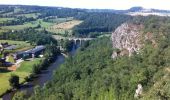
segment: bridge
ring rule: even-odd
[[[58,35],[53,35],[53,37],[57,40],[67,40],[74,41],[74,42],[76,45],[78,41],[80,43],[81,45],[83,41],[87,41],[95,39],[93,38],[83,38],[69,37],[65,37]]]

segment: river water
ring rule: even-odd
[[[27,83],[27,84],[20,86],[22,87],[18,90],[7,93],[2,97],[3,99],[4,100],[11,100],[16,92],[21,91],[26,91],[28,97],[29,96],[33,93],[34,86],[35,87],[37,85],[41,86],[41,87],[47,82],[51,80],[53,76],[53,71],[57,69],[60,65],[64,63],[65,59],[66,58],[62,55],[59,55],[56,61],[49,66],[47,70],[42,70],[41,74],[39,74],[37,78],[33,79],[33,81]],[[70,51],[69,55],[74,56],[76,53],[76,51],[79,46],[80,45],[74,45],[71,52]]]

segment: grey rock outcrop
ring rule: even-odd
[[[114,58],[118,56],[128,55],[131,56],[135,51],[137,54],[142,46],[141,40],[140,40],[142,35],[140,31],[141,30],[143,26],[142,25],[138,25],[130,23],[124,23],[116,29],[115,32],[112,33],[112,42],[113,48],[119,49],[119,53],[118,51],[113,51],[112,58]]]
[[[134,98],[137,98],[142,95],[143,88],[141,84],[138,84],[138,86],[135,92]]]

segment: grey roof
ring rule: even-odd
[[[11,50],[16,48],[18,46],[14,45],[10,45],[12,46],[9,46],[3,49],[7,50]]]
[[[15,53],[18,54],[31,53],[35,53],[41,50],[45,49],[45,46],[41,45],[40,46],[36,46],[35,48],[27,50],[28,51],[22,51]]]

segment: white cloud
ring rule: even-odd
[[[170,1],[170,0],[0,0],[0,4],[17,4],[30,5],[34,5],[51,6],[60,6],[64,7],[81,8],[91,8],[110,9],[127,9],[134,6],[141,6],[147,8],[153,8],[162,9],[166,9],[170,10],[170,5],[169,7]]]

